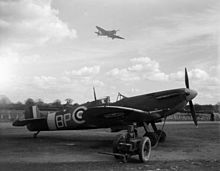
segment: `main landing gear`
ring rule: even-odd
[[[127,162],[128,159],[133,155],[138,155],[141,162],[145,162],[149,160],[151,149],[151,143],[150,139],[146,136],[142,137],[138,137],[136,127],[135,129],[135,125],[129,125],[127,131],[126,135],[124,135],[122,134],[117,136],[113,143],[113,151],[112,155],[114,155],[116,159],[122,160],[123,162]]]
[[[33,134],[33,138],[37,138],[37,136],[40,132],[41,131],[37,131],[37,132]]]
[[[156,147],[158,144],[158,142],[164,142],[166,139],[166,133],[162,130],[157,129],[156,125],[153,121],[151,124],[152,128],[153,128],[154,132],[149,131],[148,124],[144,122],[143,125],[144,128],[146,133],[145,132],[144,137],[149,137],[149,140],[150,138],[152,148]],[[164,128],[164,125],[163,126]]]

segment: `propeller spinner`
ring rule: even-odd
[[[197,94],[198,93],[194,90],[189,89],[189,82],[187,70],[185,67],[185,83],[187,90],[187,96],[186,98],[188,102],[189,100],[190,109],[193,120],[195,125],[197,126],[198,124],[197,125],[197,120],[195,111],[194,106],[192,100]]]

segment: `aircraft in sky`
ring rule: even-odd
[[[120,31],[118,30],[111,30],[109,31],[102,28],[98,26],[95,27],[99,30],[96,32],[94,32],[98,35],[96,36],[105,36],[109,37],[113,39],[117,38],[118,39],[123,39],[125,38],[116,35],[117,31]]]
[[[111,103],[109,97],[101,99],[96,99],[96,95],[94,90],[94,101],[85,103],[75,107],[68,107],[64,110],[51,113],[44,115],[40,112],[36,106],[30,106],[25,112],[25,119],[21,120],[17,120],[13,122],[13,126],[27,126],[28,131],[37,131],[34,135],[35,138],[40,131],[69,130],[95,129],[100,128],[111,128],[112,133],[127,129],[128,126],[135,123],[136,127],[143,127],[145,131],[144,137],[148,137],[150,140],[151,146],[156,146],[158,142],[164,142],[166,138],[166,133],[162,130],[157,129],[156,123],[161,121],[161,119],[180,111],[189,103],[192,117],[195,124],[197,127],[197,121],[194,107],[191,99],[196,98],[197,92],[189,88],[189,81],[187,71],[185,68],[185,82],[186,88],[173,89],[130,97],[126,97],[124,96],[117,101]],[[118,152],[114,146],[113,147],[114,154]],[[151,125],[153,131],[150,131],[149,124]],[[142,156],[142,160],[145,161],[145,160]],[[134,127],[135,134],[137,134]]]

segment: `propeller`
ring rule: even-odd
[[[191,114],[195,125],[198,126],[197,121],[195,110],[192,100],[189,101],[189,102]],[[187,70],[185,67],[185,84],[187,89],[189,89],[189,82]]]
[[[190,89],[189,88],[189,82],[187,70],[185,67],[185,82],[186,88]]]
[[[95,102],[97,100],[96,96],[96,92],[94,86],[93,88],[94,98]]]

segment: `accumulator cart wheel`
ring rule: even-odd
[[[151,143],[151,147],[153,148],[157,146],[158,142],[157,143],[158,139],[158,135],[154,132],[148,132],[144,134],[144,137],[148,137],[150,139]]]
[[[151,149],[151,142],[149,138],[147,137],[143,137],[139,145],[139,149],[138,150],[139,154],[139,158],[142,163],[143,161],[143,163],[148,161],[150,157]]]
[[[113,153],[120,153],[119,149],[118,148],[119,143],[123,141],[124,141],[125,138],[123,134],[119,134],[119,136],[118,134],[113,142]],[[121,159],[121,156],[115,155],[113,156],[117,159]]]

